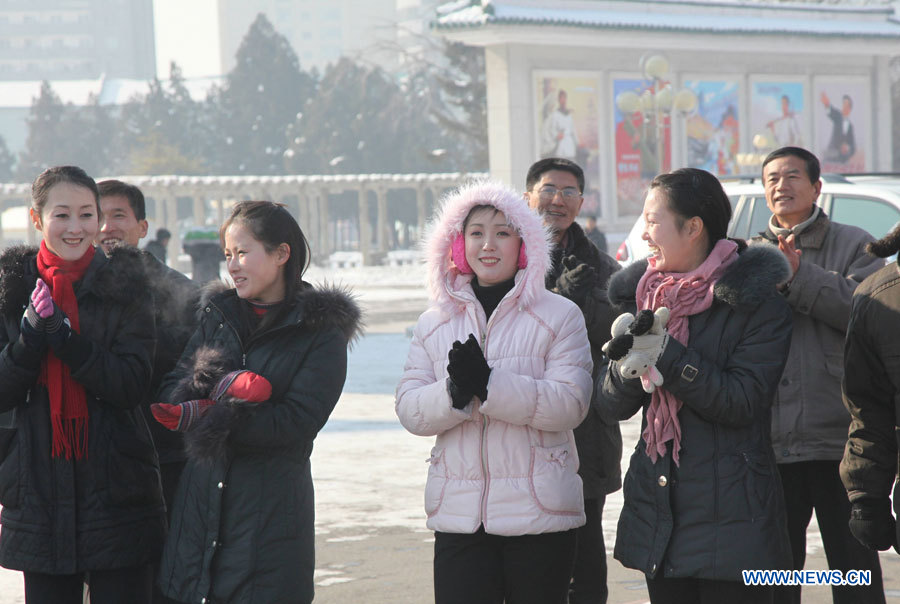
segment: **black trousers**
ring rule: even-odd
[[[866,548],[853,537],[849,529],[850,504],[839,475],[839,461],[823,461],[778,464],[786,502],[788,527],[793,558],[793,569],[804,569],[806,553],[806,531],[814,509],[821,535],[829,568],[844,571],[854,569],[871,571],[871,584],[867,586],[832,586],[833,603],[838,604],[885,604],[881,567],[877,552]],[[776,590],[776,604],[799,604],[801,600],[801,586],[778,586]]]
[[[145,566],[101,571],[90,571],[89,575],[91,604],[120,604],[126,602],[130,604],[150,604],[153,579],[153,570],[150,564]],[[86,573],[67,575],[53,575],[40,573],[24,572],[25,594],[25,604],[82,604],[84,584],[88,578]]]
[[[486,534],[482,526],[475,534],[435,533],[434,580],[436,604],[551,604],[565,604],[574,561],[576,545],[576,529],[570,531],[508,537]]]
[[[659,577],[654,579],[647,577],[646,581],[651,604],[771,604],[773,600],[773,588],[769,586],[747,586],[737,581],[712,580],[689,578],[663,578]]]
[[[569,604],[606,604],[608,599],[607,574],[607,560],[602,525],[602,514],[606,496],[585,499],[586,524],[577,529],[577,546],[573,576],[568,598]]]

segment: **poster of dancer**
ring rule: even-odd
[[[617,196],[617,215],[622,216],[633,216],[641,213],[644,195],[652,178],[662,171],[668,170],[671,165],[671,136],[669,116],[651,112],[645,116],[639,99],[642,95],[654,93],[653,84],[643,79],[614,78],[612,84],[614,123],[616,192]],[[658,116],[662,121],[657,124]]]
[[[598,214],[600,210],[598,189],[599,181],[599,112],[598,108],[600,81],[598,75],[590,72],[536,72],[535,77],[537,120],[536,126],[538,157],[561,157],[573,160],[581,166],[586,176],[586,189],[581,213]]]
[[[685,119],[685,129],[687,141],[687,166],[703,169],[717,175],[725,176],[737,174],[739,170],[736,161],[740,145],[739,101],[740,97],[739,84],[735,81],[685,80],[685,88],[694,92],[698,100],[697,111]]]
[[[868,157],[870,105],[869,80],[865,78],[841,77],[815,78],[813,100],[814,150],[821,162],[823,172],[853,173],[865,171]]]
[[[774,79],[756,80],[752,82],[750,124],[752,137],[751,142],[758,153],[763,154],[784,146],[793,146],[806,147],[809,143],[807,128],[808,103],[806,97],[806,85],[800,81],[779,81]]]

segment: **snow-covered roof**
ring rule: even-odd
[[[437,30],[476,29],[491,25],[534,25],[580,27],[599,29],[627,29],[696,32],[723,34],[791,34],[820,36],[900,38],[900,20],[891,4],[879,0],[834,4],[820,2],[745,0],[560,0],[548,8],[546,3],[533,0],[461,0],[440,6],[432,26]]]
[[[98,98],[100,105],[121,105],[137,96],[146,94],[150,88],[148,80],[130,79],[110,79],[102,78],[83,80],[54,80],[49,82],[55,94],[59,96],[62,102],[77,105],[87,105],[92,95]],[[42,81],[0,81],[0,107],[6,108],[23,107],[30,107],[35,99],[40,96]],[[222,83],[223,78],[210,77],[185,79],[185,86],[194,100],[204,100],[208,92],[214,85]]]

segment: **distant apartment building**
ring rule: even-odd
[[[223,71],[228,72],[235,65],[235,55],[245,34],[258,14],[263,12],[278,32],[287,38],[297,55],[302,69],[317,68],[320,72],[343,56],[364,60],[390,70],[396,67],[399,58],[396,49],[398,15],[397,0],[219,0],[219,32]],[[410,0],[399,0],[404,5],[410,4]]]
[[[153,0],[4,0],[0,5],[0,81],[93,79],[98,77],[151,79],[156,75],[153,12]]]

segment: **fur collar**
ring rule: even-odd
[[[349,288],[325,284],[315,286],[304,282],[304,286],[296,295],[296,306],[287,320],[303,323],[315,329],[337,328],[349,342],[353,342],[361,336],[364,328],[364,318],[355,296]],[[238,298],[234,288],[221,281],[211,281],[202,288],[198,313],[198,322],[207,307],[211,304],[230,317],[232,313],[236,313]]]
[[[714,298],[719,301],[741,310],[752,310],[774,293],[776,285],[787,280],[790,275],[790,268],[787,261],[777,247],[765,242],[752,242],[740,251],[738,258],[726,271],[714,287]],[[609,282],[608,295],[611,303],[618,309],[633,310],[637,304],[635,298],[637,286],[648,265],[647,259],[632,264],[615,274]]]
[[[117,304],[127,305],[146,294],[148,283],[141,258],[141,252],[135,248],[121,247],[113,250],[108,258],[98,249],[82,282],[82,287],[88,288],[100,298],[111,300]],[[27,304],[37,278],[36,258],[38,251],[37,246],[18,245],[6,249],[0,256],[0,312],[4,315],[20,315]]]
[[[471,276],[460,273],[451,260],[451,245],[462,232],[465,219],[473,207],[480,205],[490,205],[503,212],[512,226],[517,229],[522,239],[527,257],[527,267],[517,273],[514,295],[518,297],[520,306],[528,307],[544,289],[544,276],[550,265],[551,234],[545,229],[539,216],[529,208],[522,195],[498,181],[478,180],[462,186],[446,195],[442,200],[435,217],[429,224],[423,237],[425,257],[427,265],[427,285],[432,302],[448,314],[458,312],[464,307],[455,294],[468,286]]]

